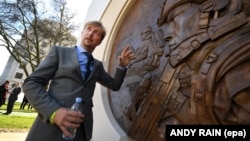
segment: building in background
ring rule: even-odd
[[[24,79],[25,79],[23,70],[15,59],[11,56],[8,59],[8,60],[1,76],[0,81],[1,83],[5,81],[5,80],[9,80],[11,82],[18,82],[23,83]]]

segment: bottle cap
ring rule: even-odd
[[[76,97],[75,102],[82,102],[82,98],[78,97]]]

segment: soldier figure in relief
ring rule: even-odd
[[[159,67],[160,61],[160,57],[163,55],[164,49],[163,50],[164,45],[163,41],[159,38],[158,34],[154,33],[151,26],[148,26],[142,30],[141,35],[142,43],[139,48],[138,47],[135,51],[136,59],[133,60],[129,65],[127,74],[128,76],[126,79],[127,85],[131,88],[130,93],[131,97],[133,97],[130,104],[124,109],[124,113],[128,118],[132,123],[136,118],[137,114],[140,110],[140,108],[144,101],[151,84],[152,72]]]
[[[167,97],[161,107],[166,107],[165,113],[159,123],[159,130],[164,134],[165,125],[170,124],[250,124],[250,80],[250,42],[249,38],[250,34],[250,21],[247,9],[249,9],[247,1],[241,0],[166,0],[160,16],[158,20],[158,25],[164,32],[164,37],[169,48],[168,55],[169,63],[175,71],[174,84],[169,93],[165,93]]]

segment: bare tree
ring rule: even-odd
[[[55,45],[64,46],[71,46],[75,44],[77,40],[71,33],[78,27],[71,22],[74,16],[69,10],[66,6],[66,0],[53,0],[53,12],[46,11],[45,5],[42,1],[34,0],[5,0],[0,2],[0,47],[6,48],[14,59],[18,62],[24,71],[27,77],[39,64],[46,55],[50,47]]]

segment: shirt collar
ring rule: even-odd
[[[83,47],[80,45],[79,46],[78,44],[77,49],[80,53],[87,52],[87,50]]]

